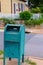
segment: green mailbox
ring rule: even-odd
[[[5,65],[5,61],[6,57],[9,57],[10,59],[13,58],[17,58],[18,60],[18,65],[20,65],[20,59],[22,55],[22,62],[24,62],[24,49],[25,37],[25,32],[24,25],[20,24],[8,24],[5,26],[4,33],[4,63],[3,64]]]

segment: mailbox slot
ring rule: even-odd
[[[20,26],[7,26],[7,27],[6,31],[15,32],[19,32],[20,28]]]

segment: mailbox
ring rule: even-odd
[[[8,24],[5,26],[4,33],[4,63],[3,64],[5,65],[5,59],[6,57],[11,58],[17,58],[18,60],[18,65],[20,65],[20,59],[22,55],[22,62],[24,62],[24,45],[25,41],[24,43],[25,39],[25,32],[24,25],[20,24]]]

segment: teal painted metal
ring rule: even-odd
[[[22,62],[24,58],[24,49],[25,37],[25,30],[24,25],[20,24],[8,24],[5,26],[4,33],[4,60],[3,64],[5,65],[5,61],[6,57],[13,58],[17,58],[18,60],[18,65],[20,65],[20,59],[22,55]]]

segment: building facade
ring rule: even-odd
[[[10,14],[13,13],[11,14],[19,13],[21,11],[28,10],[28,8],[25,4],[25,2],[18,0],[0,0],[0,13],[8,14],[6,13]]]

